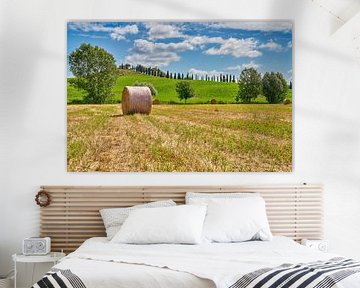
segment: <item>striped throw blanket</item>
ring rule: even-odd
[[[82,281],[78,276],[74,274],[68,269],[64,270],[58,269],[53,268],[52,270],[47,273],[46,274],[42,279],[32,286],[32,288],[86,288]]]
[[[228,288],[327,288],[336,287],[337,283],[349,276],[360,272],[360,262],[351,259],[339,258],[334,258],[327,261],[320,261],[302,264],[284,264],[275,268],[264,268],[250,273],[243,276]],[[42,279],[32,286],[32,288],[86,288],[82,280],[68,269],[64,270],[54,268],[45,275]]]
[[[295,265],[291,264],[285,264],[275,268],[269,268],[261,269],[245,275],[228,288],[330,288],[335,286],[339,282],[349,276],[360,272],[360,262],[351,259],[339,258],[334,258],[327,261],[319,261],[311,263],[299,264]]]

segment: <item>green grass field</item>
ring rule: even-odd
[[[154,105],[151,115],[140,115],[122,116],[121,105],[112,105],[68,105],[68,137],[67,149],[68,171],[141,172],[163,171],[190,172],[246,172],[265,171],[288,172],[292,170],[292,105],[259,105],[255,104],[219,105]]]
[[[153,84],[158,91],[158,95],[156,98],[165,104],[174,103],[182,103],[178,98],[175,89],[176,84],[179,80],[158,77],[135,73],[133,72],[127,72],[126,74],[119,77],[113,89],[113,94],[106,101],[107,104],[120,103],[121,95],[124,86],[132,85],[136,82],[148,82]],[[195,91],[196,97],[192,98],[187,101],[190,104],[201,104],[208,103],[212,99],[226,103],[235,103],[235,97],[238,91],[238,87],[237,83],[232,83],[216,82],[196,80],[191,80],[190,82]],[[68,82],[67,89],[67,104],[82,104],[86,92],[78,89]],[[266,103],[265,97],[260,96],[253,102],[258,103]],[[292,94],[290,89],[287,98],[292,99]]]

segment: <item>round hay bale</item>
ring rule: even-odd
[[[142,86],[125,86],[122,93],[122,110],[124,115],[135,114],[135,113],[146,114],[150,114],[152,106],[152,98],[151,91],[148,87]]]
[[[287,98],[283,100],[283,104],[286,105],[290,104],[291,103],[290,99],[287,99]]]

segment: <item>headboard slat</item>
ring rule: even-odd
[[[259,192],[265,200],[267,205],[267,212],[271,228],[274,235],[284,235],[298,241],[304,238],[320,239],[322,235],[323,214],[322,209],[322,187],[318,185],[293,185],[286,185],[214,186],[146,186],[142,187],[136,186],[43,186],[42,188],[50,194],[52,202],[48,207],[41,208],[40,221],[41,236],[48,236],[52,238],[52,251],[58,251],[62,249],[66,252],[74,251],[85,240],[90,237],[105,236],[105,231],[99,211],[103,208],[118,207],[127,207],[148,202],[168,199],[172,199],[179,204],[184,204],[186,192],[226,193],[245,192]]]

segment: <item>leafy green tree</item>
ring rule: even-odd
[[[277,72],[278,73],[272,72],[266,72],[263,77],[263,93],[270,104],[279,103],[283,101],[284,100],[288,90],[288,85],[285,79],[281,73]]]
[[[262,91],[262,79],[260,74],[255,68],[251,67],[250,68],[246,68],[241,72],[240,77],[238,83],[239,90],[237,95],[235,99],[237,103],[238,102],[241,101],[245,103],[250,103],[252,99],[255,99]]]
[[[187,99],[194,97],[195,94],[194,91],[189,82],[185,81],[179,81],[176,85],[176,92],[178,93],[178,97],[180,100],[184,100],[186,104]]]
[[[118,75],[114,57],[112,55],[102,48],[88,44],[83,44],[69,55],[69,62],[70,70],[76,78],[76,86],[87,91],[86,102],[89,103],[95,103],[100,104],[105,102],[106,98],[110,95]]]
[[[145,86],[149,88],[153,97],[156,97],[157,93],[158,93],[156,89],[152,83],[144,82],[136,82],[132,85],[135,86]]]

